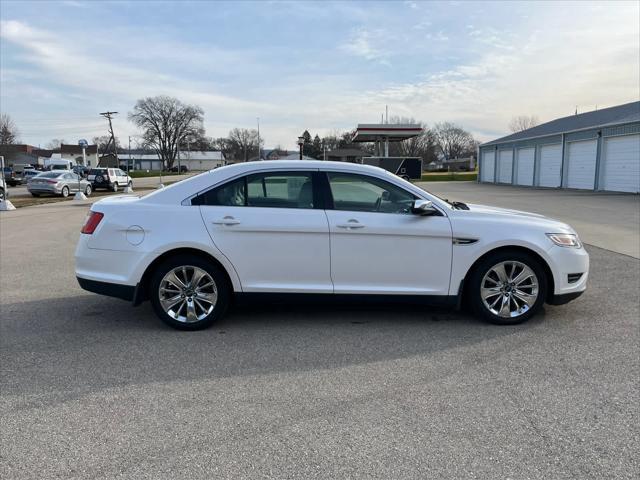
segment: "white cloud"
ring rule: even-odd
[[[417,118],[430,123],[447,120],[454,120],[471,129],[484,140],[506,133],[506,126],[511,117],[520,114],[534,114],[544,121],[571,114],[576,105],[586,106],[583,110],[593,109],[597,103],[601,108],[640,99],[640,48],[638,42],[640,35],[638,22],[629,20],[638,17],[638,6],[625,11],[618,9],[599,11],[597,17],[588,13],[579,16],[575,15],[570,27],[556,11],[553,19],[534,19],[537,26],[526,35],[516,37],[507,32],[500,35],[492,29],[479,30],[471,27],[471,37],[476,39],[467,47],[480,55],[472,61],[428,75],[423,81],[397,84],[364,94],[359,101],[374,106],[388,103],[400,114]]]
[[[380,29],[367,29],[362,27],[353,31],[348,41],[340,47],[343,51],[354,56],[363,58],[367,60],[376,62],[387,65],[389,64],[389,52],[377,44],[383,43],[388,36],[384,30]]]

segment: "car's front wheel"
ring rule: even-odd
[[[182,330],[196,330],[207,328],[224,314],[229,304],[231,293],[226,277],[220,269],[203,258],[193,255],[184,254],[172,257],[165,261],[156,268],[150,282],[150,299],[156,313],[162,321],[174,328]]]
[[[113,192],[117,192],[119,187],[117,182],[112,185],[112,190]]]
[[[469,291],[471,305],[474,311],[488,321],[495,324],[508,325],[516,324],[526,321],[542,308],[547,291],[547,281],[545,273],[540,261],[530,254],[518,251],[502,251],[488,256],[479,263],[470,277]]]

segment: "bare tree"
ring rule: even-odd
[[[256,129],[235,128],[229,132],[228,141],[229,143],[227,148],[231,151],[231,158],[242,158],[245,163],[249,159],[254,149],[257,157],[258,147],[258,133]]]
[[[443,156],[447,160],[458,158],[462,158],[469,155],[473,155],[477,144],[470,132],[457,125],[450,122],[439,123],[434,125],[433,132],[436,144]]]
[[[107,152],[107,149],[110,143],[111,135],[104,135],[102,136],[97,136],[92,139],[93,144],[98,145],[98,150],[101,154]],[[116,149],[120,150],[121,145],[118,137],[115,137],[116,145]]]
[[[11,117],[7,114],[0,114],[0,145],[7,145],[14,144],[18,143],[19,131],[17,127]]]
[[[508,126],[511,132],[520,132],[534,127],[539,124],[538,118],[533,115],[531,116],[521,115],[519,116],[513,117],[510,121]]]
[[[198,106],[185,104],[176,98],[165,96],[157,96],[138,100],[132,112],[128,116],[131,121],[143,130],[143,136],[147,144],[155,149],[166,168],[172,168],[178,152],[178,146],[184,143],[187,137],[199,137],[204,135],[203,119],[204,113],[203,109]]]
[[[390,156],[420,157],[427,163],[436,159],[436,143],[434,133],[429,129],[425,123],[418,121],[412,118],[393,116],[388,123],[395,124],[408,124],[419,125],[423,128],[423,132],[418,136],[399,142],[390,143]]]
[[[51,150],[60,149],[62,144],[64,144],[67,142],[63,139],[60,139],[54,138],[45,145],[45,148]]]

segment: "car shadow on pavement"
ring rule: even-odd
[[[148,303],[133,309],[129,303],[96,295],[84,295],[68,298],[3,305],[2,363],[5,373],[3,395],[38,396],[38,403],[58,402],[99,390],[128,385],[314,370],[337,369],[354,365],[420,356],[438,358],[441,354],[509,335],[521,335],[543,322],[541,317],[521,326],[503,327],[486,324],[465,313],[423,306],[390,304],[364,305],[296,305],[258,304],[233,308],[226,317],[210,329],[196,332],[180,332],[165,326],[157,319]]]

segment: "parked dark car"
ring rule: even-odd
[[[181,165],[180,167],[176,166],[172,167],[170,170],[171,172],[178,173],[185,173],[189,171],[188,167],[185,165]]]
[[[19,184],[20,184],[20,179],[16,174],[16,173],[12,167],[4,167],[3,171],[6,184],[10,186],[14,186],[14,187]]]

